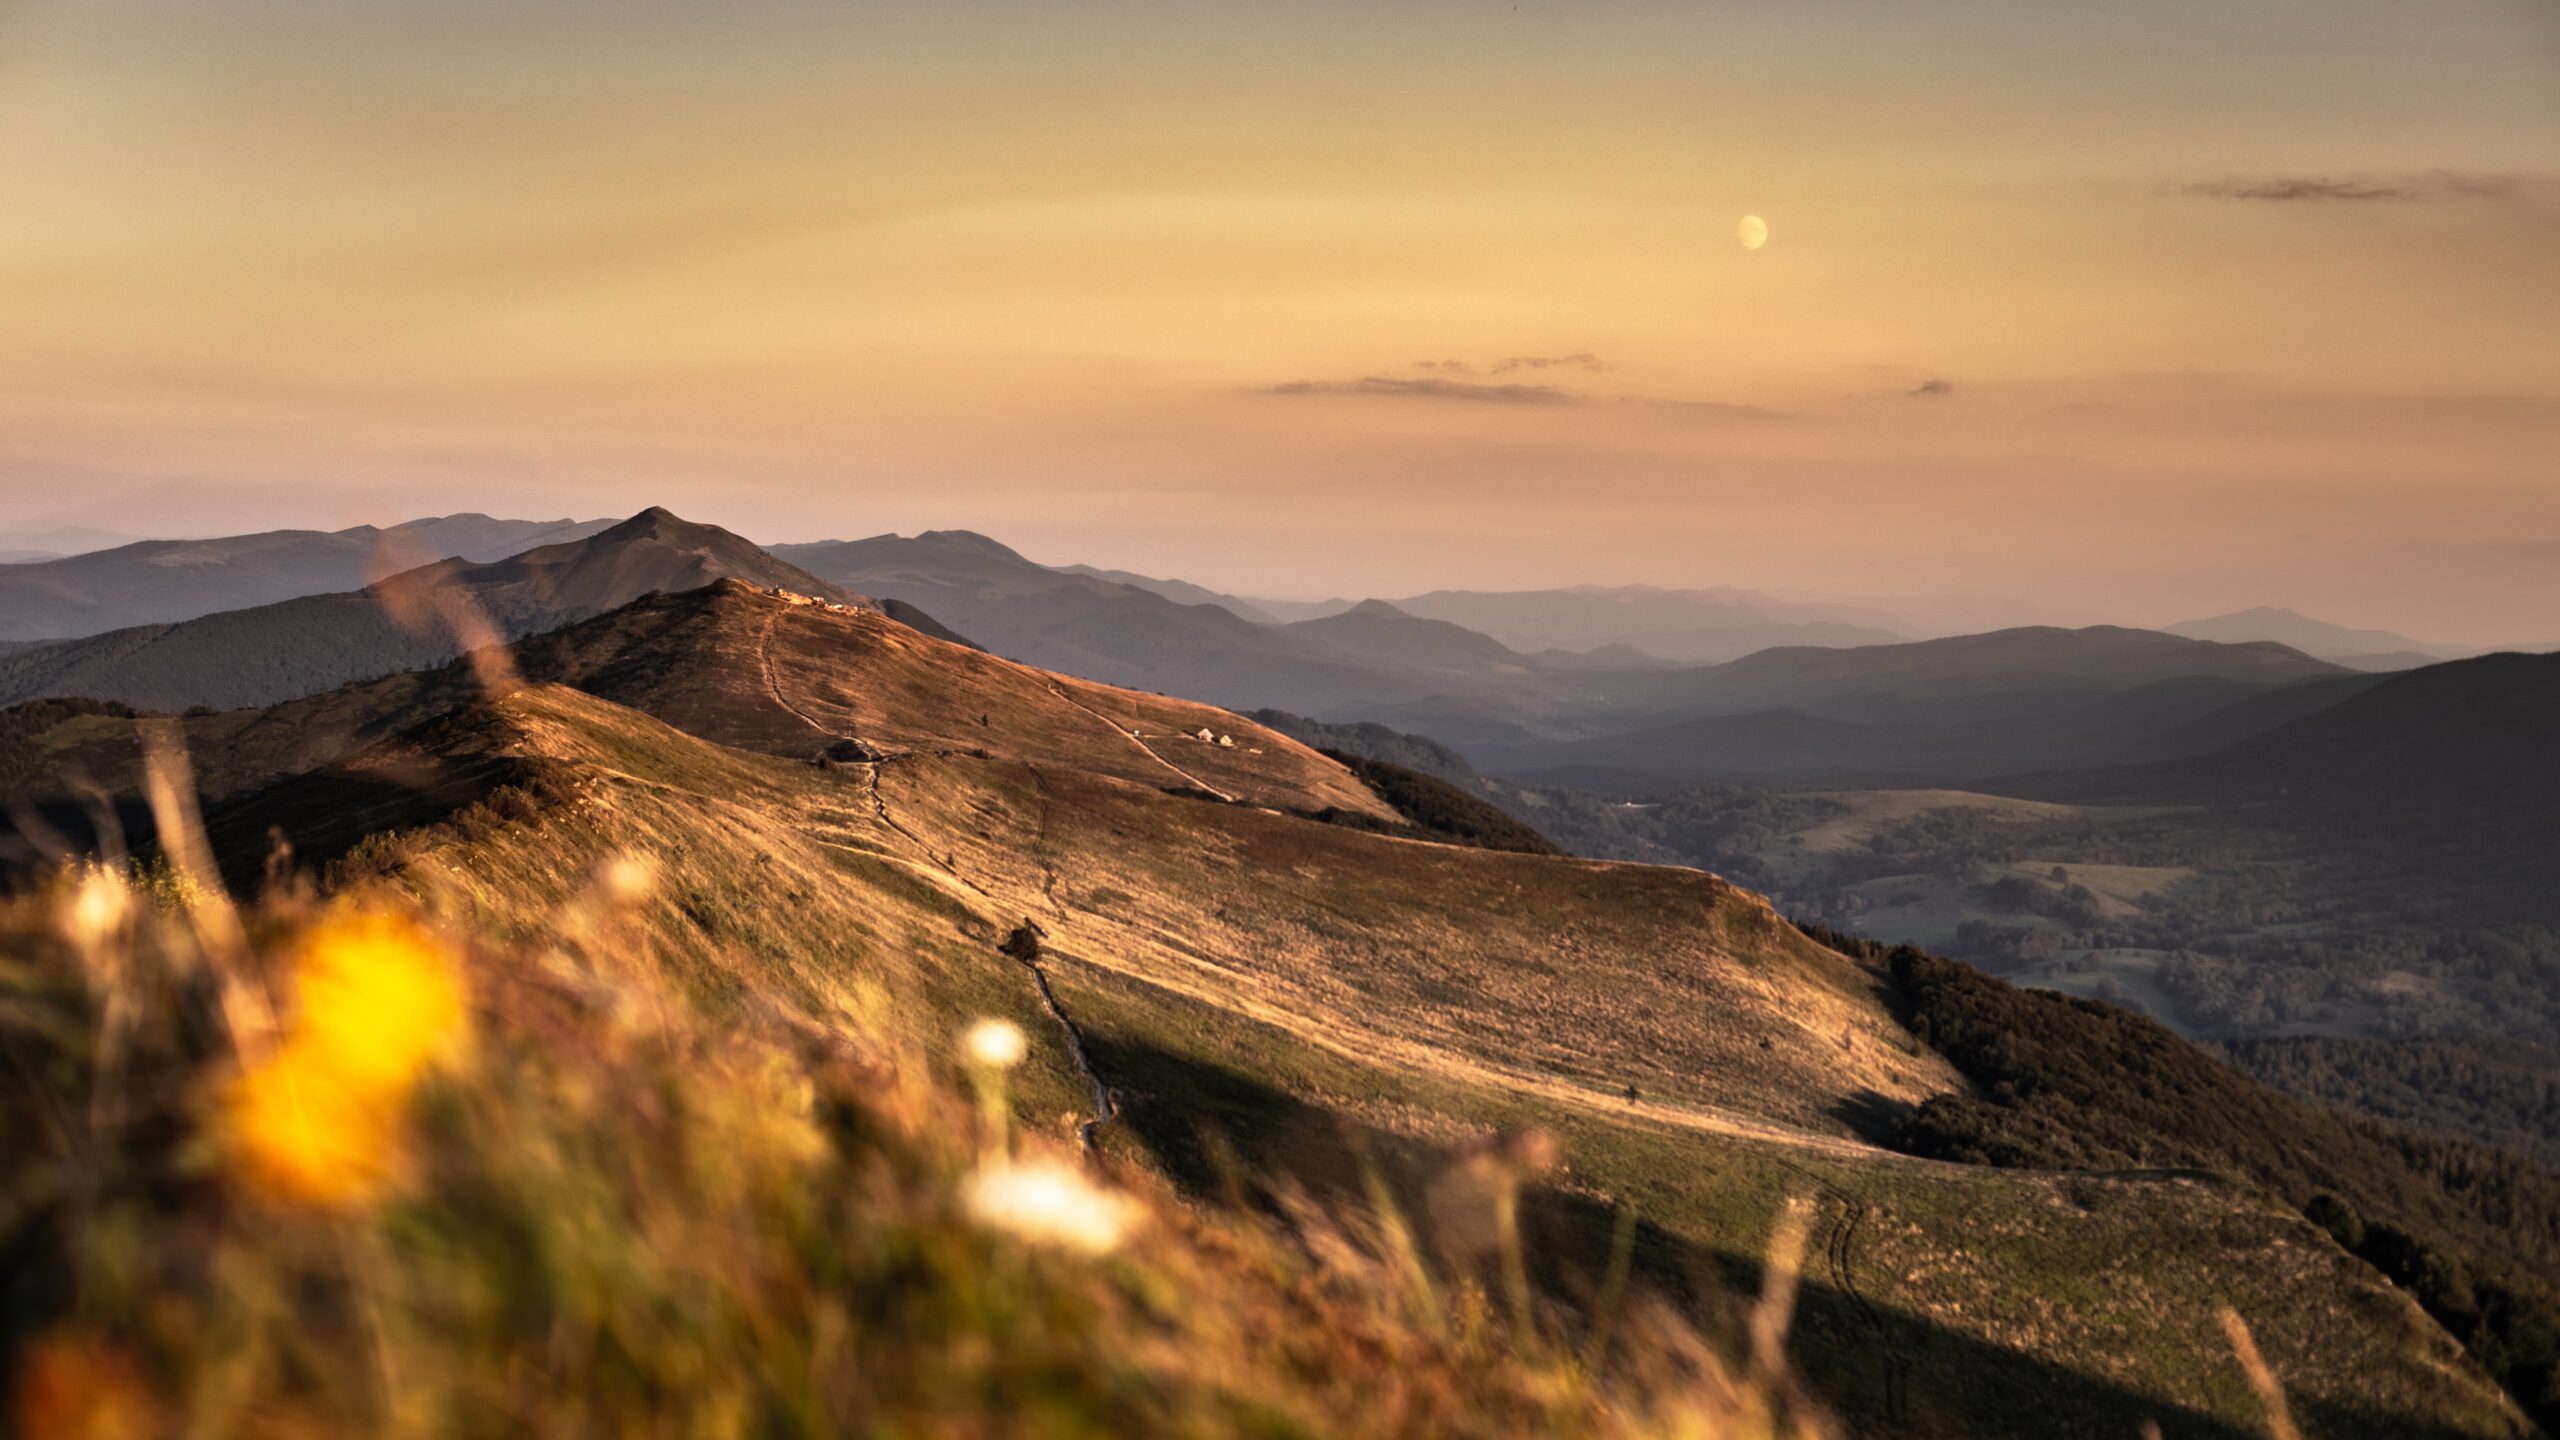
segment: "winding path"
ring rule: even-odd
[[[1089,1152],[1095,1147],[1095,1133],[1098,1127],[1116,1118],[1117,1108],[1109,1090],[1093,1067],[1080,1030],[1069,1017],[1052,986],[1035,939],[1029,955],[1006,953],[1030,971],[1043,1004],[1064,1035],[1067,1050],[1075,1067],[1090,1089],[1093,1102],[1092,1116],[1078,1126],[1078,1134],[1084,1149]]]
[[[1055,696],[1108,726],[1122,741],[1135,747],[1165,769],[1180,777],[1191,787],[1230,803],[1236,802],[1238,797],[1215,786],[1170,761],[1139,737],[1111,717],[1082,703],[1052,682],[1049,688]]]

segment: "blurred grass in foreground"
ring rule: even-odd
[[[280,896],[244,913],[176,870],[67,872],[50,893],[0,910],[0,1239],[8,1261],[0,1356],[17,1433],[49,1437],[443,1435],[1508,1435],[1753,1437],[1834,1433],[1783,1370],[1783,1339],[1802,1224],[1781,1225],[1770,1289],[1733,1358],[1613,1282],[1591,1315],[1542,1309],[1520,1282],[1515,1230],[1499,1277],[1459,1275],[1419,1254],[1392,1209],[1352,1216],[1286,1203],[1287,1219],[1191,1206],[1155,1178],[1011,1129],[1002,1088],[1025,1047],[1003,1021],[977,1027],[955,1045],[980,1093],[959,1095],[857,1018],[826,1028],[777,1011],[714,1021],[622,956],[615,937],[652,883],[645,865],[610,865],[547,933],[507,943],[431,930],[394,900]],[[1472,1161],[1494,1222],[1546,1146],[1497,1145]]]

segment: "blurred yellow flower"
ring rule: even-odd
[[[403,1088],[430,1060],[455,1056],[467,1034],[466,997],[450,958],[436,939],[414,921],[398,915],[344,912],[321,922],[304,940],[297,972],[299,1007],[291,1043],[318,1050],[315,1060],[343,1084],[370,1089]]]
[[[323,1209],[362,1203],[379,1192],[390,1173],[397,1103],[406,1099],[405,1089],[395,1096],[344,1085],[307,1046],[290,1045],[242,1077],[232,1094],[230,1109],[233,1132],[247,1176],[260,1188],[277,1197]]]
[[[379,1192],[391,1173],[401,1117],[416,1078],[429,1064],[458,1056],[468,1036],[467,1000],[452,959],[428,932],[404,916],[347,911],[324,920],[303,938],[297,968],[298,1010],[281,1047],[242,1076],[228,1097],[228,1119],[245,1171],[255,1183],[281,1198],[325,1208],[357,1204]]]
[[[982,1224],[1026,1242],[1098,1256],[1117,1247],[1143,1216],[1137,1202],[1097,1185],[1081,1169],[1050,1159],[1017,1162],[999,1161],[979,1171],[969,1183],[965,1200],[972,1215]]]

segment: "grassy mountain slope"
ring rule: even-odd
[[[1250,1195],[1354,1192],[1365,1148],[1439,1245],[1466,1247],[1464,1217],[1435,1210],[1435,1180],[1495,1128],[1535,1124],[1562,1141],[1565,1166],[1526,1201],[1558,1291],[1605,1270],[1612,1207],[1633,1206],[1645,1282],[1695,1298],[1748,1273],[1780,1201],[1816,1196],[1818,1237],[1798,1352],[1825,1391],[1872,1429],[1910,1434],[2118,1434],[2147,1414],[2176,1434],[2242,1434],[2256,1411],[2243,1379],[2212,1342],[2217,1303],[2248,1316],[2315,1434],[2506,1434],[2512,1419],[2399,1299],[2292,1213],[2222,1183],[2182,1176],[2003,1173],[1895,1157],[1867,1139],[1913,1103],[1961,1083],[1899,1026],[1878,974],[1804,938],[1753,897],[1697,872],[1506,854],[1372,835],[1173,792],[1111,728],[1026,723],[979,748],[919,744],[885,761],[827,765],[722,746],[577,689],[537,684],[401,738],[491,786],[482,800],[419,832],[354,846],[339,871],[412,886],[432,908],[504,931],[537,929],[612,855],[653,856],[666,883],[624,945],[713,1002],[804,1011],[872,993],[898,1033],[934,1047],[965,1014],[1010,1014],[1044,1038],[1019,1108],[1028,1121],[1062,1131],[1091,1117],[1092,1101],[1042,998],[1043,985],[1076,1023],[1118,1110],[1101,1143],[1214,1194],[1230,1179]],[[708,706],[668,647],[619,669],[599,645],[585,675],[696,725],[767,735],[759,646],[772,635],[781,697],[858,736],[939,734],[944,717],[900,718],[899,684],[994,660],[916,638],[850,663],[799,645],[804,626],[875,624],[724,586],[709,597],[771,628],[724,622],[699,637],[747,702]],[[877,666],[856,696],[835,674],[853,662]]]

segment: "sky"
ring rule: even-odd
[[[223,5],[0,0],[0,533],[73,525],[167,534],[349,524],[468,509],[542,518],[666,507],[770,541],[969,527],[1051,562],[1088,561],[1283,597],[1638,581],[1848,595],[2016,595],[2056,614],[2161,623],[2263,603],[2452,642],[2560,641],[2560,8],[2542,0],[1683,0],[880,4],[666,0],[227,0]]]

